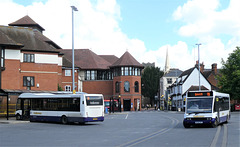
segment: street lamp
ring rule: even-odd
[[[202,44],[200,43],[196,44],[198,47],[198,61],[199,75],[199,92],[201,90],[200,79],[200,57],[199,46]]]
[[[75,76],[74,61],[74,11],[78,11],[76,7],[75,6],[71,6],[72,10],[72,91],[74,95],[75,93],[75,78],[74,80]]]

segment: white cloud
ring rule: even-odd
[[[126,34],[122,32],[118,24],[121,20],[120,7],[115,0],[101,0],[94,2],[90,2],[90,0],[68,0],[70,1],[62,0],[49,0],[45,3],[39,2],[35,2],[31,5],[25,7],[21,5],[15,3],[10,0],[5,0],[5,2],[1,2],[0,9],[0,14],[8,13],[8,15],[1,16],[0,25],[6,25],[19,19],[28,14],[33,20],[39,24],[45,29],[44,34],[63,48],[70,49],[72,48],[72,20],[71,5],[77,6],[78,11],[74,12],[74,40],[75,48],[89,48],[98,54],[113,54],[119,57],[127,50],[129,50],[137,60],[143,55],[146,50],[146,48],[143,41],[135,38],[129,38]],[[9,7],[11,7],[13,11],[9,11]]]
[[[218,10],[220,4],[219,0],[191,0],[187,2],[182,6],[180,6],[173,12],[173,19],[177,21],[181,21],[185,24],[181,26],[178,31],[179,35],[187,37],[194,37],[203,44],[200,47],[200,62],[203,61],[209,69],[212,63],[217,63],[219,66],[221,62],[221,58],[226,59],[229,53],[233,51],[235,47],[240,45],[239,41],[240,31],[240,0],[230,0],[230,4],[226,9],[222,10]],[[218,37],[226,35],[232,37],[228,42],[228,44],[224,44],[224,38]]]
[[[170,63],[171,68],[177,68],[184,70],[193,67],[197,58],[197,53],[196,46],[194,47],[188,45],[180,39],[176,43],[171,45],[167,44],[162,46],[157,50],[147,50],[144,41],[140,40],[137,38],[129,38],[120,28],[119,23],[122,19],[121,16],[120,7],[115,0],[100,0],[96,1],[84,0],[49,0],[44,3],[40,2],[34,2],[33,4],[26,7],[15,3],[10,0],[5,0],[0,2],[0,13],[8,15],[2,15],[0,21],[0,25],[6,25],[17,20],[22,17],[28,14],[31,18],[42,26],[46,30],[44,34],[63,48],[67,48],[71,49],[72,45],[72,21],[71,4],[77,7],[78,11],[74,12],[75,48],[91,48],[96,54],[112,54],[119,57],[127,50],[140,62],[155,62],[158,67],[164,68],[167,47],[169,51]],[[204,45],[200,46],[201,51],[200,62],[204,61],[206,67],[210,67],[212,63],[216,63],[220,64],[221,58],[227,59],[228,54],[240,43],[240,8],[239,10],[240,0],[231,0],[229,6],[225,10],[217,11],[220,5],[219,0],[188,0],[183,6],[179,6],[173,14],[173,20],[183,22],[178,31],[181,36],[190,37],[194,37]],[[220,37],[219,39],[217,36],[222,34],[231,36],[233,37],[224,44]]]

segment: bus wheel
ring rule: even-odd
[[[217,127],[218,124],[217,117],[212,125],[213,128]]]
[[[183,122],[183,126],[186,128],[190,128],[190,125]]]
[[[66,116],[64,114],[61,118],[62,125],[63,124],[67,124],[68,122],[68,120]]]
[[[17,114],[16,116],[16,120],[21,120],[21,118],[20,114]]]

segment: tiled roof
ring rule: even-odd
[[[91,50],[87,49],[75,49],[74,51],[75,65],[80,68],[83,69],[87,70],[88,69],[109,69],[109,66],[112,64],[110,63],[93,52]],[[67,59],[71,61],[72,61],[72,50],[70,49],[63,49],[62,52]]]
[[[4,40],[8,42],[5,42],[10,44],[13,43],[20,44],[24,46],[21,50],[35,51],[54,52],[59,52],[59,50],[50,45],[44,41],[40,39],[35,34],[33,30],[34,29],[19,27],[5,26],[1,26],[0,29],[1,34],[5,34],[4,35],[0,35],[0,40]],[[7,41],[6,39],[7,37]]]
[[[98,55],[110,63],[112,63],[112,64],[116,62],[119,58],[114,55]]]
[[[0,32],[0,46],[4,46],[8,48],[19,48],[19,49],[23,47],[23,45],[16,42],[9,37],[1,31]]]
[[[27,14],[26,16],[25,16],[14,22],[9,24],[9,26],[16,26],[31,27],[32,25],[33,28],[37,28],[41,30],[42,31],[45,29],[42,27],[28,16]]]
[[[143,69],[143,65],[138,62],[127,50],[114,64],[113,63],[111,67],[124,66],[129,66],[142,67]]]
[[[178,69],[169,69],[171,70],[162,77],[178,77],[184,72]]]

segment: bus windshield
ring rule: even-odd
[[[86,96],[86,100],[87,106],[94,106],[99,105],[103,105],[103,100],[102,96]]]
[[[187,101],[187,113],[211,113],[212,111],[212,104],[213,98],[188,98]]]

